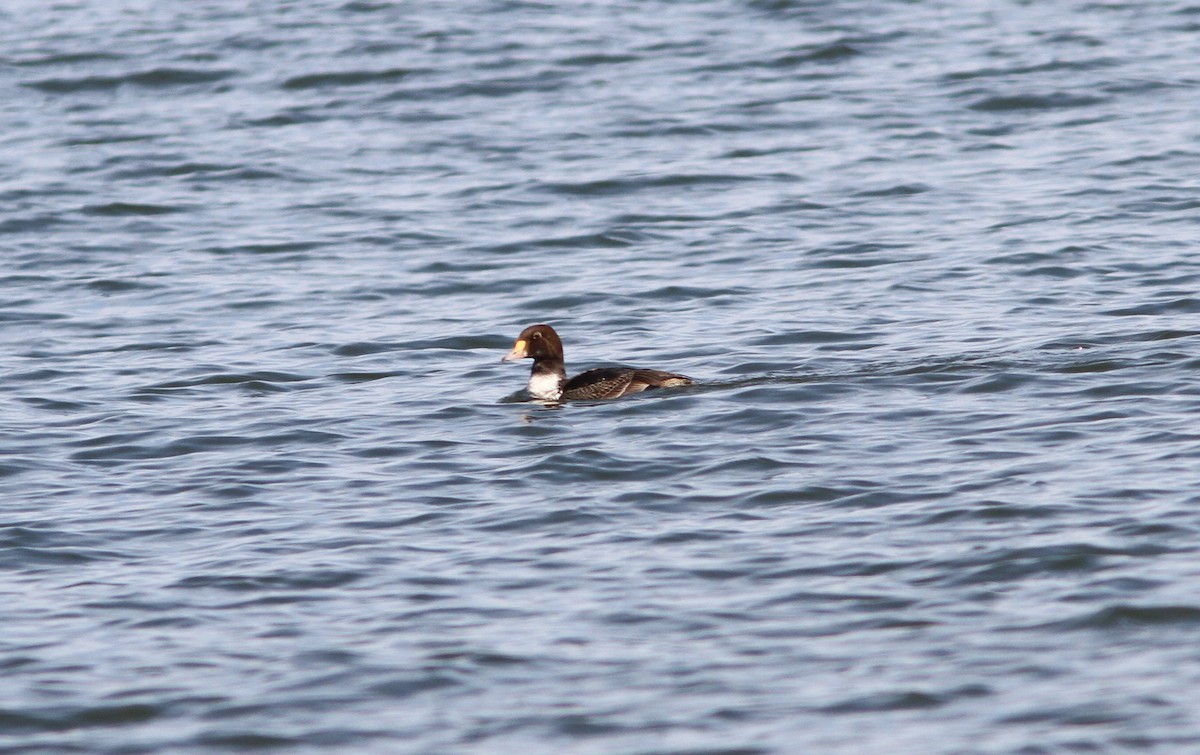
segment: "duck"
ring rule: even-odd
[[[567,380],[561,339],[553,328],[546,324],[535,324],[524,329],[517,338],[512,349],[501,361],[506,362],[528,359],[534,359],[527,388],[531,397],[538,401],[558,402],[564,400],[599,400],[612,399],[652,389],[693,385],[694,381],[687,376],[658,370],[627,367],[590,369]]]

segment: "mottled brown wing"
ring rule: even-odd
[[[638,392],[651,388],[691,385],[693,381],[685,376],[656,370],[625,368],[601,368],[587,371],[576,376],[566,383],[563,397],[568,399],[589,400],[611,399]]]
[[[580,400],[595,400],[616,398],[625,394],[630,386],[636,371],[628,368],[601,368],[584,372],[570,379],[564,387],[564,398]]]
[[[651,388],[684,386],[694,384],[691,379],[683,375],[656,370],[642,369],[636,369],[634,373],[630,386],[625,392],[632,393]]]

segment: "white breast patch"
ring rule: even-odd
[[[561,378],[557,375],[551,374],[532,374],[529,380],[527,388],[533,398],[543,400],[558,400],[562,394]]]

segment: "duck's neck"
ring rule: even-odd
[[[532,367],[527,389],[532,397],[539,400],[556,401],[561,398],[566,380],[565,363],[560,359],[536,359]]]

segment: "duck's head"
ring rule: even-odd
[[[544,324],[536,324],[525,328],[517,338],[511,351],[501,361],[514,361],[527,358],[563,360],[563,349],[559,337],[551,326]]]

